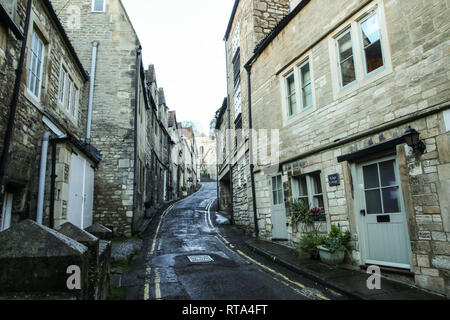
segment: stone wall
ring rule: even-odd
[[[29,218],[34,219],[36,214],[37,192],[41,148],[43,133],[50,130],[43,122],[43,116],[48,117],[56,125],[81,140],[84,136],[83,129],[85,125],[81,108],[82,94],[78,95],[77,107],[75,117],[68,114],[58,101],[60,69],[62,61],[74,82],[78,87],[80,93],[83,89],[85,80],[60,32],[49,14],[48,8],[40,1],[34,1],[28,38],[27,48],[31,47],[33,29],[39,32],[45,44],[44,50],[43,71],[41,93],[39,101],[32,97],[27,91],[27,81],[29,74],[29,54],[25,62],[25,66],[22,78],[16,116],[14,124],[13,135],[5,176],[6,191],[13,193],[13,201],[12,217],[13,223]],[[4,40],[2,49],[0,53],[1,70],[0,75],[0,108],[3,120],[0,124],[0,133],[3,140],[12,97],[15,74],[14,69],[17,65],[20,53],[21,42],[16,40],[11,32]],[[25,3],[19,0],[17,8],[17,16],[22,18],[20,24],[23,28],[25,12]],[[46,206],[50,194],[46,193]],[[8,185],[14,185],[11,191]],[[4,199],[0,199],[1,206]]]
[[[292,199],[291,175],[297,173],[305,174],[320,170],[328,225],[333,223],[353,233],[353,259],[360,264],[361,255],[357,224],[359,212],[354,210],[351,162],[339,163],[336,158],[402,136],[408,126],[415,128],[426,145],[426,152],[420,156],[413,155],[410,148],[403,144],[393,149],[399,163],[412,255],[412,261],[416,285],[449,295],[449,261],[448,204],[445,195],[449,193],[448,176],[448,128],[445,124],[443,111],[448,109],[450,94],[448,67],[449,59],[448,23],[445,18],[450,9],[443,1],[428,1],[426,5],[421,1],[363,1],[351,0],[335,3],[323,0],[316,0],[310,2],[284,29],[262,53],[252,68],[252,106],[254,128],[280,129],[281,161],[286,162],[283,166],[283,177],[286,200],[286,212],[290,223],[289,210]],[[377,4],[381,11],[380,22],[385,24],[385,69],[370,78],[360,79],[356,85],[344,92],[340,91],[333,74],[334,38],[337,32],[365,10],[365,6]],[[283,88],[284,75],[307,58],[311,64],[314,106],[290,119],[286,116]],[[256,173],[259,220],[263,230],[271,230],[270,202],[267,197],[268,177]],[[337,172],[341,178],[341,186],[329,187],[327,177]],[[292,245],[298,242],[300,235],[290,226],[288,230]],[[268,231],[262,235],[270,240],[271,236]],[[287,161],[299,156],[298,160]]]
[[[95,186],[94,220],[113,229],[116,236],[128,236],[132,233],[134,178],[134,149],[141,147],[134,144],[134,119],[136,76],[136,56],[140,44],[137,36],[122,4],[117,0],[107,1],[105,13],[91,13],[92,4],[91,0],[79,0],[71,1],[70,6],[64,7],[68,1],[62,0],[52,1],[83,64],[87,70],[91,69],[93,41],[99,42],[98,51],[93,106],[92,131],[92,141],[103,154],[103,160],[96,173]],[[85,88],[83,111],[87,113],[89,85]],[[74,13],[79,12],[79,25],[72,22]],[[146,127],[142,126],[138,135],[146,134]],[[142,216],[142,207],[135,215]]]

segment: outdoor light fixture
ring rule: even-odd
[[[419,132],[409,126],[403,136],[407,145],[412,148],[413,148],[414,151],[418,151],[422,154],[426,151],[426,147],[423,141],[421,141],[419,136],[420,136]]]

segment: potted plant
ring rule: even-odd
[[[308,232],[301,238],[297,246],[297,250],[301,258],[308,259],[312,259],[319,260],[319,248],[324,242],[326,237],[310,232]]]
[[[331,230],[327,237],[323,241],[323,243],[317,246],[319,253],[321,261],[327,264],[334,265],[343,263],[345,256],[345,252],[348,251],[347,246],[351,239],[351,233],[347,230],[344,234],[338,226],[332,225]]]
[[[183,185],[180,189],[182,192],[182,196],[185,197],[187,196],[187,188],[184,186]]]

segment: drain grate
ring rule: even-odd
[[[188,256],[188,260],[189,259],[191,263],[204,263],[213,262],[214,260],[208,255],[197,255],[195,256]]]

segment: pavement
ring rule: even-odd
[[[346,295],[352,299],[363,300],[446,300],[445,297],[433,294],[409,285],[385,278],[381,276],[381,289],[368,290],[367,281],[370,275],[362,271],[349,269],[343,266],[330,266],[319,261],[300,258],[296,250],[289,247],[272,242],[254,239],[246,240],[246,245],[254,252],[260,254],[273,262],[314,281]]]

